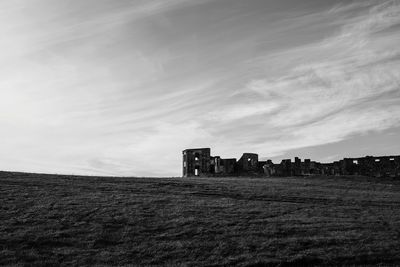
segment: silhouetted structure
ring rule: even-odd
[[[240,159],[238,161],[236,165],[237,165],[237,171],[240,173],[246,173],[244,174],[252,173],[256,174],[259,170],[258,154],[250,153],[244,153]]]
[[[188,149],[183,151],[183,177],[196,176],[207,176],[213,173],[210,168],[211,164],[210,148],[198,148],[194,149]]]
[[[196,148],[194,149],[187,149],[183,151],[183,177],[200,176],[299,176],[322,175],[359,175],[379,177],[400,177],[400,156],[385,156],[379,157],[369,156],[357,158],[347,158],[331,163],[322,163],[306,159],[302,162],[300,158],[296,157],[292,163],[291,159],[283,159],[280,164],[274,164],[271,160],[263,161],[259,161],[258,154],[252,153],[244,153],[237,162],[235,158],[224,159],[218,156],[211,156],[211,148]]]

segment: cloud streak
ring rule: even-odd
[[[385,31],[400,24],[400,7],[398,2],[394,1],[376,5],[371,4],[367,12],[363,12],[357,16],[347,17],[342,22],[341,28],[338,33],[319,42],[306,45],[265,57],[261,60],[267,63],[271,57],[273,63],[290,58],[305,58],[297,62],[283,75],[276,77],[253,80],[240,92],[244,96],[254,93],[264,100],[264,107],[275,106],[278,112],[265,112],[264,123],[257,132],[262,132],[265,137],[264,144],[257,143],[255,148],[262,146],[268,148],[269,155],[278,154],[291,149],[318,145],[341,141],[355,134],[364,134],[371,131],[381,131],[399,125],[399,118],[393,114],[399,114],[400,72],[399,49],[396,44],[399,37],[399,32],[384,33]],[[345,16],[344,12],[354,11],[359,5],[337,7],[332,12]],[[278,130],[285,141],[276,140],[274,135],[268,136],[270,129]],[[257,133],[254,137],[260,137],[262,133]]]
[[[67,3],[60,1],[18,1],[11,4],[0,3],[0,35],[4,41],[0,43],[0,115],[1,169],[63,173],[152,176],[181,175],[181,150],[191,147],[211,146],[216,154],[227,157],[238,156],[243,152],[256,152],[268,157],[283,155],[291,150],[343,141],[357,135],[367,135],[399,127],[400,107],[400,54],[399,43],[400,1],[366,1],[341,4],[334,1],[314,7],[312,3],[293,9],[288,1],[210,1],[155,1],[74,1]],[[355,146],[345,149],[360,149]]]

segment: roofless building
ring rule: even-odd
[[[377,157],[369,156],[357,158],[347,158],[331,163],[320,163],[307,159],[303,161],[297,156],[293,162],[289,159],[282,160],[280,164],[274,164],[271,160],[263,161],[259,161],[258,154],[252,153],[244,153],[238,161],[234,158],[224,159],[219,156],[211,156],[211,148],[194,148],[192,149],[187,149],[183,151],[183,177],[242,176],[298,176],[321,175],[359,175],[379,177],[400,177],[400,156],[385,156]]]

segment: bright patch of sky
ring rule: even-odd
[[[285,157],[297,156],[329,161],[351,156],[400,154],[400,8],[400,0],[391,1],[243,0],[71,0],[12,0],[0,2],[0,169],[5,170],[76,174],[143,176],[181,176],[181,151],[193,147],[211,147],[214,155],[239,158],[242,152],[254,152],[278,162]]]

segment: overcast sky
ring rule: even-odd
[[[298,156],[324,162],[351,156],[400,154],[400,1],[269,0],[4,0],[0,2],[0,170],[9,170],[74,174],[145,176],[180,176],[182,150],[195,147],[211,147],[213,155],[239,158],[243,152],[258,152],[261,158],[272,158],[276,164],[283,158]]]

